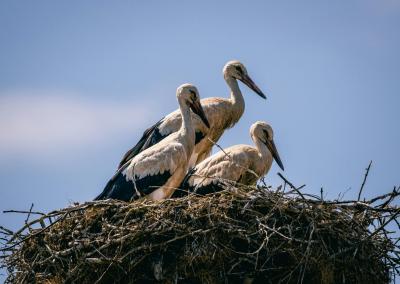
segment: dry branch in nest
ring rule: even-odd
[[[389,283],[399,267],[399,238],[388,231],[391,224],[398,226],[400,209],[392,204],[399,195],[399,189],[394,188],[393,192],[367,201],[326,201],[304,194],[295,188],[290,191],[250,187],[237,187],[203,197],[194,195],[182,198],[155,202],[141,200],[130,203],[114,201],[95,201],[73,206],[42,215],[36,220],[29,222],[16,233],[1,227],[4,242],[2,263],[8,268],[8,283],[142,283],[158,281],[164,283],[241,283],[252,280],[256,283]],[[39,212],[32,212],[32,208],[26,214],[32,215]]]

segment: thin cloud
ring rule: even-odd
[[[15,92],[0,93],[0,156],[6,156],[10,154],[39,154],[45,152],[53,153],[79,147],[86,147],[92,143],[105,143],[117,135],[125,131],[132,133],[141,129],[154,118],[154,111],[148,112],[149,106],[135,102],[115,103],[108,101],[84,100],[74,94],[60,92],[56,93],[52,92],[19,91]]]

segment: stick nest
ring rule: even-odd
[[[388,231],[391,224],[398,224],[399,208],[391,204],[399,194],[398,190],[367,201],[326,201],[294,191],[273,190],[266,188],[234,188],[206,196],[190,195],[186,197],[156,202],[141,200],[129,203],[107,200],[79,204],[46,214],[30,211],[18,213],[41,214],[16,233],[1,227],[3,243],[1,262],[9,270],[8,283],[151,283],[157,281],[164,283],[241,283],[252,279],[254,283],[390,283],[399,266],[399,239]]]

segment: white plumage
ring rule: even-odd
[[[200,104],[200,99],[196,87],[190,84],[184,84],[177,89],[177,97],[183,119],[180,127],[178,131],[170,135],[159,143],[152,146],[143,151],[128,161],[122,166],[108,183],[102,193],[95,200],[109,198],[127,201],[145,196],[153,200],[158,200],[168,198],[181,183],[188,169],[188,161],[194,148],[195,140],[195,132],[192,123],[192,117],[190,113],[190,109],[200,117],[204,124],[208,126],[209,124]]]
[[[208,98],[200,100],[207,118],[210,123],[210,128],[205,127],[201,121],[197,116],[192,114],[193,123],[196,134],[196,144],[190,160],[190,167],[202,161],[210,155],[213,144],[211,141],[217,142],[227,128],[231,127],[239,120],[243,113],[245,108],[245,102],[239,87],[237,79],[241,81],[263,98],[265,98],[264,94],[250,78],[244,65],[238,61],[230,61],[225,66],[223,70],[224,78],[231,91],[230,98]],[[126,153],[120,163],[119,168],[142,151],[159,142],[172,133],[176,132],[180,127],[182,119],[180,110],[176,110],[163,118],[158,122],[144,132],[143,136],[137,144],[130,150]]]
[[[254,142],[255,146],[245,145],[236,145],[223,150],[208,158],[199,164],[187,174],[181,187],[183,189],[175,192],[173,197],[179,197],[188,194],[183,190],[188,190],[188,192],[195,192],[198,194],[205,194],[221,190],[224,184],[238,183],[248,185],[252,185],[256,184],[257,180],[265,175],[269,170],[274,159],[282,169],[284,169],[273,139],[273,131],[270,125],[265,122],[257,121],[250,127],[250,134]]]

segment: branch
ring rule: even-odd
[[[301,196],[304,201],[306,199],[302,193],[301,193],[299,189],[303,188],[305,185],[300,186],[302,187],[297,188],[290,182],[280,173],[277,174],[277,175],[294,190]]]
[[[362,190],[363,190],[366,180],[368,176],[369,172],[372,162],[372,160],[371,160],[367,168],[366,167],[366,171],[363,182],[362,183],[361,187],[359,191],[358,198],[357,200],[359,201],[361,197]]]

